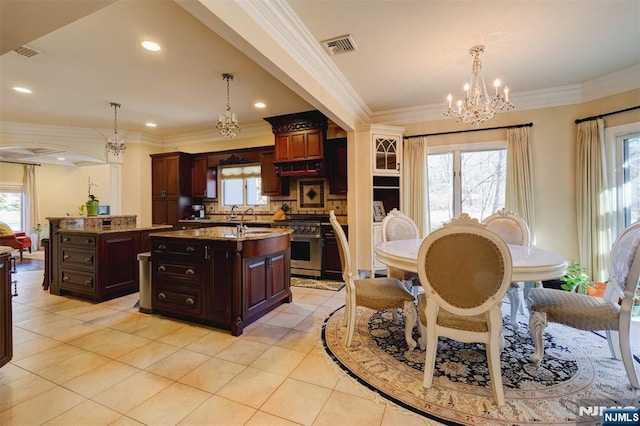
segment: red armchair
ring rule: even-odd
[[[13,248],[18,249],[20,253],[20,258],[22,262],[23,258],[23,252],[26,248],[31,254],[31,247],[32,243],[31,238],[27,236],[25,232],[16,232],[12,231],[10,227],[4,223],[0,222],[0,246],[9,246]]]

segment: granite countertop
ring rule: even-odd
[[[15,250],[15,249],[9,246],[0,246],[0,255],[1,255],[5,254],[10,253]]]
[[[217,240],[257,240],[291,234],[293,231],[288,228],[280,228],[254,227],[246,229],[243,233],[238,233],[237,228],[235,227],[219,226],[221,227],[214,227],[190,229],[160,232],[155,232],[149,235],[152,237],[166,237],[184,239]]]
[[[171,229],[173,228],[172,225],[150,225],[148,226],[116,226],[118,227],[103,226],[70,228],[63,228],[59,229],[59,232],[72,233],[79,233],[102,234],[116,233],[136,231],[158,230]]]
[[[179,220],[179,223],[192,223],[215,224],[239,224],[241,222],[240,218],[236,219],[222,219],[187,219]],[[275,221],[264,219],[245,219],[242,223],[245,224],[253,224],[270,225]]]

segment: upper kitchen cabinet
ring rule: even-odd
[[[197,198],[202,198],[215,199],[217,196],[217,167],[208,168],[208,154],[193,156],[192,173],[192,197]]]
[[[318,111],[309,111],[300,113],[265,118],[272,126],[272,130],[275,136],[275,157],[274,162],[278,176],[294,176],[298,177],[311,176],[324,176],[324,144],[328,123],[328,118]]]
[[[191,179],[192,167],[192,158],[190,154],[179,152],[156,154],[150,155],[152,159],[152,224],[167,224],[177,226],[179,220],[189,216],[192,199],[191,195],[192,191]]]
[[[372,136],[373,149],[372,170],[373,174],[396,175],[400,175],[400,168],[402,152],[402,137],[398,135],[392,135],[378,134],[374,133]]]
[[[327,139],[325,142],[325,150],[326,176],[329,183],[329,193],[334,194],[346,194],[348,189],[347,184],[347,138],[338,138],[334,139]]]
[[[262,194],[272,196],[289,195],[290,191],[290,187],[289,178],[279,177],[276,172],[276,166],[274,165],[275,157],[275,151],[261,152],[261,182]]]

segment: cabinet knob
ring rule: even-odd
[[[86,286],[90,286],[92,282],[90,281],[92,280],[86,280],[85,283]]]
[[[162,292],[161,291],[158,295],[158,298],[163,300],[166,299],[166,295]]]
[[[68,276],[64,276],[63,279],[63,281],[68,281],[69,279],[69,277]]]
[[[187,246],[186,249],[186,251],[192,253],[190,252],[195,252],[195,248],[192,246]]]
[[[158,268],[158,272],[164,272],[166,271],[166,267],[162,265],[161,264]]]
[[[87,239],[86,238],[85,243],[88,244],[92,243],[92,240],[91,239]]]
[[[187,299],[186,297],[185,303],[188,305],[193,305],[195,304],[195,300],[193,298],[189,297]]]
[[[162,244],[161,243],[158,247],[158,249],[163,250],[167,249],[166,248],[166,245]]]
[[[71,240],[70,239],[69,237],[65,237],[61,240],[63,240],[63,242],[67,242]]]
[[[194,275],[195,273],[194,269],[193,269],[190,268],[186,270],[186,275]]]
[[[66,255],[63,255],[63,260],[65,260],[69,259],[70,256],[68,254],[64,254]]]
[[[85,263],[91,263],[93,262],[93,258],[90,256],[86,258],[85,259]]]

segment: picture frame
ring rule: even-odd
[[[374,222],[379,222],[383,221],[383,220],[386,215],[383,202],[381,201],[373,201],[373,218]]]

